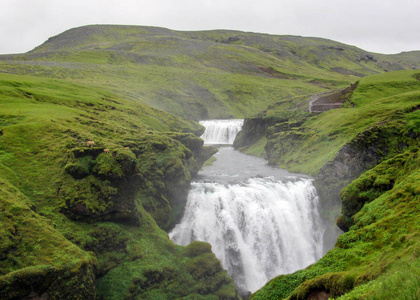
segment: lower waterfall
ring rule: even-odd
[[[216,155],[217,160],[210,166],[206,167],[200,172],[189,193],[183,218],[168,235],[176,244],[185,245],[197,240],[210,243],[213,251],[242,293],[254,292],[276,276],[293,272],[306,267],[320,259],[325,252],[323,248],[323,237],[325,226],[318,211],[318,196],[309,176],[290,173],[284,170],[269,166],[264,159],[243,154],[230,147],[221,147]]]

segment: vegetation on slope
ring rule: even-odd
[[[420,262],[420,224],[417,219],[420,212],[420,193],[418,185],[420,164],[418,146],[409,148],[402,153],[386,161],[364,174],[378,181],[391,176],[397,180],[392,188],[377,195],[357,213],[353,217],[354,224],[347,233],[340,236],[334,249],[328,252],[320,261],[304,270],[288,275],[278,277],[269,282],[266,286],[254,295],[252,299],[307,299],[309,295],[313,295],[323,292],[334,298],[349,293],[341,299],[381,299],[381,293],[388,296],[385,291],[395,291],[396,295],[395,299],[414,299],[419,296],[420,283],[418,279],[420,274],[417,267]],[[354,192],[354,186],[359,186],[363,184],[364,178],[356,179],[343,193]],[[358,190],[359,196],[362,200],[366,191]],[[401,287],[401,271],[405,274],[404,283]],[[385,280],[388,286],[382,286]],[[411,272],[404,270],[407,267]],[[387,170],[390,165],[394,166]]]
[[[344,152],[349,156],[356,155],[343,146],[345,144],[360,151],[359,155],[364,156],[368,151],[379,157],[378,164],[356,179],[342,191],[343,211],[336,223],[347,232],[339,237],[335,248],[328,252],[320,261],[304,270],[275,278],[254,295],[252,299],[305,299],[322,295],[342,299],[383,299],[383,296],[400,299],[414,299],[419,297],[420,284],[418,271],[420,248],[420,225],[418,218],[420,211],[420,192],[418,183],[420,179],[419,139],[420,135],[420,84],[418,71],[402,71],[371,76],[361,79],[349,100],[353,103],[354,107],[331,110],[325,113],[307,118],[300,127],[288,129],[298,133],[295,140],[288,140],[284,137],[279,137],[275,145],[284,139],[293,150],[278,158],[280,162],[288,161],[287,155],[291,155],[303,165],[288,163],[298,169],[316,172],[341,149],[335,160]],[[308,159],[314,155],[323,157],[313,162]],[[360,168],[350,164],[348,168]],[[371,156],[371,164],[376,163]]]
[[[267,130],[267,136],[268,142],[266,147],[268,159],[274,159],[278,165],[295,172],[301,172],[309,174],[316,174],[348,142],[372,126],[386,123],[392,120],[404,120],[412,111],[419,104],[420,82],[417,78],[420,71],[408,70],[370,76],[360,79],[355,89],[342,108],[327,111],[321,114],[315,115],[309,113],[308,106],[302,105],[296,109],[295,107],[290,108],[290,102],[279,103],[275,106],[265,111],[262,116],[262,120],[272,118],[274,125]]]
[[[0,67],[4,72],[64,79],[105,89],[137,101],[141,100],[155,107],[189,119],[228,118],[240,118],[250,116],[277,101],[305,94],[309,95],[347,85],[358,77],[389,70],[409,68],[419,65],[414,62],[406,63],[403,58],[394,63],[391,56],[378,57],[354,47],[323,39],[268,35],[230,31],[180,32],[161,28],[132,26],[114,26],[96,25],[72,29],[52,38],[28,54],[0,56]]]
[[[312,117],[307,110],[311,94],[344,87],[363,76],[390,70],[417,68],[420,64],[414,52],[390,56],[369,53],[359,49],[324,39],[266,35],[231,31],[179,32],[158,28],[131,26],[86,26],[70,30],[53,38],[27,54],[0,56],[0,81],[0,232],[2,237],[0,249],[0,298],[18,299],[24,297],[124,299],[156,298],[213,299],[238,299],[236,289],[207,244],[198,242],[185,247],[175,246],[161,228],[169,228],[179,216],[191,177],[212,153],[197,137],[203,130],[199,125],[160,111],[158,108],[190,120],[249,116],[264,109],[262,130],[268,129],[266,150],[271,163],[281,165],[291,170],[315,174],[350,140],[357,146],[385,138],[385,148],[380,148],[383,161],[401,152],[400,166],[385,165],[353,185],[343,195],[347,202],[340,221],[343,227],[351,230],[340,239],[341,244],[317,264],[306,270],[273,281],[255,297],[291,294],[301,298],[317,290],[338,296],[356,286],[353,296],[380,291],[388,273],[397,285],[401,268],[393,260],[416,271],[418,226],[404,205],[401,210],[407,218],[383,220],[374,218],[376,211],[381,210],[393,217],[400,213],[399,201],[387,202],[394,194],[416,206],[418,192],[411,183],[416,179],[402,167],[408,160],[417,171],[416,140],[418,136],[418,74],[414,71],[368,77],[361,80],[345,108]],[[408,229],[400,234],[388,233],[392,222]],[[264,139],[260,139],[249,151],[255,154],[263,152]],[[387,250],[382,258],[380,246]],[[359,211],[361,203],[370,202]],[[364,136],[373,137],[364,143]]]
[[[92,299],[96,296],[103,299],[128,299],[158,297],[170,299],[195,296],[204,299],[237,298],[235,286],[214,255],[208,244],[198,242],[187,247],[175,246],[162,229],[173,221],[173,209],[178,211],[192,175],[196,174],[201,165],[213,152],[202,147],[203,141],[197,137],[204,130],[199,124],[184,120],[104,91],[57,80],[23,76],[0,74],[0,181],[0,230],[1,236],[0,259],[0,299],[19,299],[25,297],[50,297],[54,299]]]

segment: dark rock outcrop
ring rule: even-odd
[[[323,200],[323,206],[328,207],[339,207],[342,203],[340,192],[354,180],[359,177],[362,173],[376,166],[379,162],[393,153],[396,154],[400,152],[411,144],[416,143],[417,135],[404,131],[402,125],[388,124],[376,124],[359,134],[341,148],[333,160],[326,164],[317,175],[314,183],[320,196]],[[337,224],[343,231],[348,231],[353,222],[351,217],[358,212],[363,205],[363,203],[354,204],[350,203],[343,203],[343,214],[338,217]],[[392,188],[393,183],[389,182],[384,186],[380,186],[379,189],[386,190]],[[357,198],[355,201],[360,202]]]
[[[324,206],[337,205],[341,203],[340,196],[340,191],[353,180],[359,176],[364,171],[377,164],[382,157],[387,154],[389,148],[387,144],[386,134],[381,126],[373,126],[358,135],[340,149],[333,160],[329,162],[324,166],[316,177],[315,183],[318,191],[322,199],[325,199]]]
[[[237,149],[244,147],[248,147],[256,143],[259,139],[265,135],[267,128],[273,125],[279,121],[275,118],[271,118],[254,117],[250,118],[246,118],[242,127],[242,129],[237,135],[233,144],[234,148]]]

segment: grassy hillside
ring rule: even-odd
[[[271,146],[271,157],[276,157],[280,163],[296,171],[317,173],[329,161],[334,161],[329,166],[334,167],[340,166],[339,170],[344,173],[346,165],[333,164],[340,157],[358,155],[375,154],[380,158],[378,164],[356,179],[341,192],[343,206],[342,213],[336,223],[347,232],[339,237],[335,247],[317,263],[296,273],[275,278],[253,296],[252,299],[304,299],[322,295],[340,299],[415,299],[419,297],[420,284],[418,271],[420,248],[420,224],[417,219],[420,214],[419,166],[420,109],[420,71],[412,70],[368,76],[359,81],[349,100],[354,105],[301,119],[302,125],[281,132],[279,128],[286,128],[286,121],[268,129],[270,133],[268,139]],[[272,110],[265,113],[275,115],[281,111]],[[352,152],[344,144],[360,151]],[[360,168],[349,163],[348,168]]]
[[[318,115],[311,115],[306,105],[310,100],[302,101],[300,107],[290,107],[290,102],[278,103],[264,112],[261,117],[266,120],[272,118],[280,121],[267,130],[268,144],[266,148],[269,152],[268,157],[273,159],[281,166],[292,171],[310,174],[315,174],[330,160],[335,156],[339,149],[349,141],[372,126],[398,120],[406,123],[416,113],[411,111],[419,104],[420,90],[419,71],[415,70],[402,71],[380,74],[366,77],[359,80],[356,88],[349,97],[343,108],[331,110]],[[301,113],[297,113],[295,109],[300,109]],[[299,126],[295,123],[303,123]]]
[[[357,286],[352,295],[381,291],[383,285],[397,286],[408,271],[413,270],[414,285],[418,261],[418,211],[418,181],[419,75],[415,70],[377,74],[385,71],[420,68],[416,52],[397,55],[374,54],[326,39],[270,35],[232,31],[181,32],[160,28],[133,26],[86,26],[65,31],[26,54],[0,55],[0,299],[34,298],[71,299],[238,299],[237,289],[206,243],[195,242],[186,247],[173,245],[165,232],[177,219],[182,211],[190,180],[214,150],[204,146],[198,137],[204,128],[191,120],[214,118],[248,117],[262,110],[259,118],[270,125],[265,136],[248,150],[256,154],[266,150],[271,163],[299,172],[316,174],[333,159],[338,150],[346,145],[374,147],[382,160],[377,168],[367,172],[343,192],[344,209],[339,224],[348,231],[323,260],[306,270],[274,280],[254,297],[299,296],[318,291],[338,296]],[[308,109],[311,95],[345,87],[358,81],[357,87],[348,97],[343,108],[312,116]]]
[[[144,102],[158,108],[189,119],[225,118],[250,116],[279,100],[305,94],[309,95],[319,92],[347,85],[358,77],[390,70],[409,68],[420,65],[410,60],[406,62],[403,56],[397,63],[389,56],[377,56],[356,48],[325,39],[267,35],[232,31],[180,32],[161,28],[134,26],[114,26],[96,25],[72,29],[52,38],[27,54],[0,56],[0,68],[3,72],[63,79],[108,90],[121,95],[126,98]]]
[[[60,299],[110,299],[197,297],[201,299],[236,298],[236,289],[207,244],[197,243],[184,247],[174,245],[162,229],[171,219],[173,210],[179,210],[181,191],[186,192],[191,176],[196,173],[208,155],[197,137],[203,131],[200,125],[98,89],[89,88],[64,81],[34,77],[0,74],[0,209],[0,299],[20,299],[27,296]]]

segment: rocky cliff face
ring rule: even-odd
[[[328,182],[332,187],[332,192],[336,192],[344,183],[352,180],[358,178],[358,179],[350,184],[346,189],[341,191],[340,195],[342,206],[342,213],[337,219],[337,225],[344,231],[348,231],[350,227],[354,224],[353,216],[361,210],[363,206],[387,191],[393,189],[397,176],[396,172],[391,170],[400,168],[398,161],[408,161],[408,158],[398,159],[394,159],[394,157],[403,156],[407,148],[417,152],[418,140],[420,135],[406,128],[401,124],[396,124],[392,122],[386,124],[381,124],[373,127],[359,135],[348,144],[341,149],[332,163],[326,166],[326,170],[322,170],[317,179],[318,184]],[[332,201],[338,201],[327,194],[326,198]],[[332,175],[327,175],[329,169]],[[363,173],[368,170],[370,172]]]
[[[250,146],[257,142],[261,137],[265,135],[266,129],[270,126],[272,122],[270,122],[259,117],[255,117],[253,118],[246,118],[243,125],[241,130],[236,137],[233,145],[235,149],[237,149]]]
[[[389,148],[388,141],[386,135],[386,129],[380,126],[373,126],[358,135],[340,149],[332,161],[329,162],[324,166],[316,177],[315,183],[322,199],[324,199],[326,208],[331,205],[341,205],[340,191],[364,171],[376,165],[381,158],[387,155]]]
[[[238,134],[233,144],[234,148],[244,150],[254,144],[265,135],[268,139],[272,135],[274,131],[278,131],[287,130],[295,126],[301,126],[303,118],[300,114],[296,114],[292,112],[290,113],[286,113],[282,115],[273,117],[265,117],[261,115],[254,117],[246,118],[242,127],[242,129]],[[270,154],[270,146],[266,147],[268,157]],[[295,120],[296,117],[297,121],[290,121],[291,119]]]
[[[379,126],[374,126],[358,135],[340,149],[334,159],[326,164],[315,177],[314,183],[321,200],[321,208],[326,211],[333,211],[330,215],[330,221],[332,225],[339,216],[342,204],[340,192],[344,188],[365,171],[371,168],[377,164],[381,158],[387,154],[389,150],[388,142],[383,131],[385,130]],[[327,249],[333,248],[337,237],[342,233],[334,226],[331,225],[324,236],[324,244]],[[338,227],[344,231],[348,231],[348,225],[343,225],[342,222],[337,222]]]

